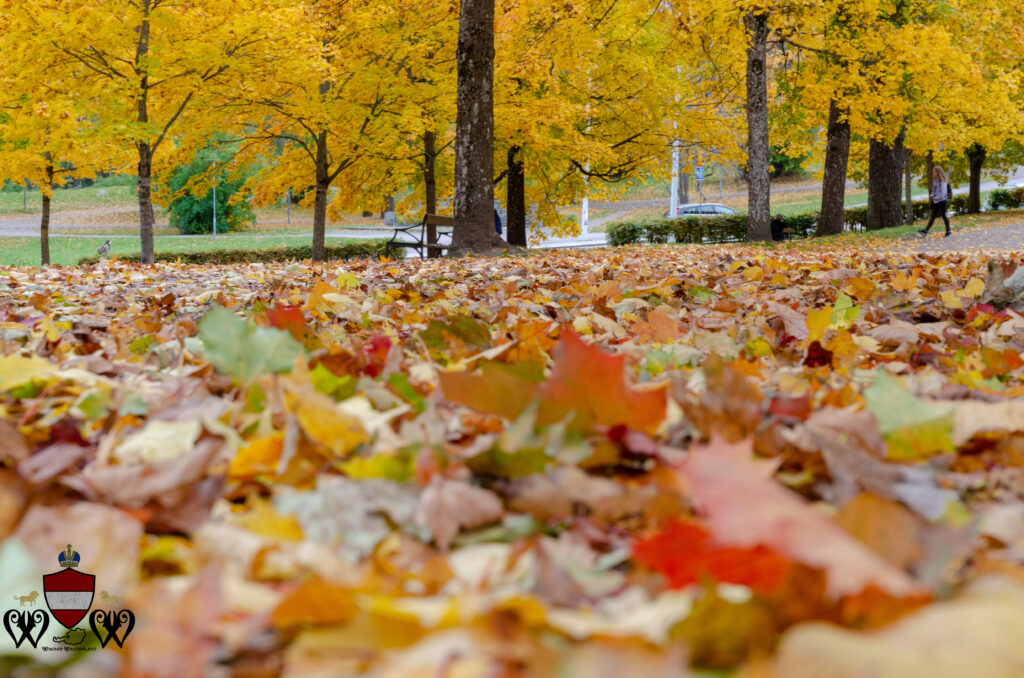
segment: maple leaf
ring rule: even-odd
[[[825,570],[828,576],[828,594],[838,597],[858,594],[872,585],[896,598],[923,595],[923,589],[900,570],[892,567],[864,548],[825,516],[762,474],[752,462],[752,448],[749,440],[732,445],[716,440],[708,445],[696,446],[680,470],[687,482],[687,490],[701,514],[706,517],[709,530],[719,544],[747,548],[763,545],[795,561]]]
[[[888,444],[889,456],[899,459],[918,458],[929,455],[953,451],[953,431],[954,421],[953,410],[948,405],[929,402],[915,397],[907,392],[899,382],[881,370],[872,385],[863,392],[866,404],[878,421],[879,429]]]
[[[291,368],[295,360],[301,353],[301,346],[287,333],[280,330],[259,327],[254,328],[230,311],[222,307],[214,307],[199,324],[199,335],[211,364],[233,377],[243,385],[251,383],[256,377],[266,372],[284,372]]]
[[[505,513],[500,500],[493,492],[456,481],[446,480],[436,476],[423,492],[415,519],[417,523],[429,530],[439,548],[446,550],[461,529],[476,527],[498,520]]]
[[[539,416],[541,423],[553,423],[572,415],[569,428],[582,432],[593,431],[595,424],[610,427],[623,424],[652,435],[665,417],[666,399],[665,386],[641,390],[630,387],[625,380],[625,356],[608,354],[585,342],[572,332],[564,332],[553,353],[554,367],[550,377],[539,389],[540,405]]]
[[[760,593],[771,594],[779,588],[790,567],[790,562],[761,544],[750,548],[723,547],[715,544],[711,534],[700,525],[674,520],[663,526],[656,532],[633,542],[633,555],[638,562],[664,575],[673,588],[685,588],[707,577],[716,582],[742,585]]]

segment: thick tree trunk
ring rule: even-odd
[[[850,143],[850,126],[837,102],[833,100],[830,105],[821,210],[816,235],[833,235],[843,232],[845,224],[845,191],[847,178]]]
[[[311,260],[316,261],[323,261],[325,257],[325,240],[326,212],[328,193],[330,182],[328,171],[327,134],[324,130],[318,134],[316,138],[317,153],[316,158],[316,175],[313,230],[313,236],[311,252]]]
[[[525,173],[521,147],[514,145],[509,148],[508,155],[507,196],[507,217],[506,232],[508,244],[526,248],[527,244],[526,224]]]
[[[689,203],[689,181],[690,175],[687,173],[681,173],[680,178],[678,196],[677,198],[680,205],[684,205]]]
[[[154,264],[154,250],[153,230],[155,222],[151,195],[153,154],[154,150],[147,141],[140,141],[136,143],[139,157],[137,190],[140,219],[141,262],[145,264]],[[144,125],[149,122],[148,111],[148,91],[149,87],[147,58],[149,53],[150,27],[149,13],[151,6],[150,0],[142,0],[143,17],[138,29],[135,60],[135,72],[141,74],[137,99],[137,122]]]
[[[968,150],[967,154],[970,165],[970,186],[967,207],[967,212],[971,214],[981,213],[981,193],[980,189],[982,168],[987,155],[987,149],[979,144],[973,144]]]
[[[141,250],[141,263],[150,264],[154,263],[154,242],[153,233],[155,220],[151,193],[152,177],[152,152],[148,143],[141,142],[137,145],[139,155],[137,189],[139,207]]]
[[[771,240],[770,190],[769,173],[770,168],[767,90],[767,56],[768,14],[759,12],[750,12],[743,17],[747,35],[747,96],[746,107],[748,127],[748,167],[749,177],[748,200],[748,221],[747,240]]]
[[[455,151],[455,202],[453,246],[449,253],[456,256],[468,253],[486,253],[499,251],[506,245],[494,229],[493,144],[494,0],[461,0],[457,54],[457,109]]]
[[[913,224],[915,220],[913,201],[913,187],[912,189],[913,177],[912,166],[910,153],[908,151],[905,161],[905,211],[904,220],[906,224]]]
[[[424,198],[426,214],[437,214],[436,185],[436,133],[429,131],[424,133],[423,141],[424,145],[423,161],[424,175]],[[437,226],[430,223],[427,227],[427,235],[428,243],[437,243]],[[427,257],[436,259],[441,253],[437,250],[428,250]]]
[[[867,230],[877,230],[899,226],[903,220],[901,193],[903,170],[906,154],[904,144],[904,131],[903,129],[891,145],[874,140],[870,141],[869,158],[868,203]]]

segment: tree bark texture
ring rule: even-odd
[[[748,160],[747,167],[749,174],[748,199],[748,221],[747,240],[771,240],[770,187],[769,174],[770,168],[767,87],[767,60],[768,14],[760,12],[750,12],[743,17],[747,35],[747,94],[746,107],[748,127]]]
[[[426,131],[423,140],[424,147],[423,152],[424,196],[425,210],[426,214],[437,214],[436,183],[436,134],[432,131]],[[430,223],[427,227],[427,243],[437,243],[437,226]],[[428,250],[427,257],[436,259],[441,253],[437,250]]]
[[[906,224],[913,224],[915,220],[913,201],[913,177],[911,157],[908,151],[905,161],[905,169],[904,173],[905,177],[905,213],[904,220]]]
[[[850,146],[850,127],[848,121],[843,118],[844,113],[834,99],[830,104],[821,210],[816,235],[829,235],[841,233],[845,225],[845,194]]]
[[[522,148],[516,145],[509,147],[508,156],[507,195],[507,214],[506,235],[508,244],[527,248],[526,221],[525,176]]]
[[[680,179],[679,183],[677,200],[680,205],[684,205],[689,203],[689,184],[690,174],[685,172],[680,174]]]
[[[933,178],[934,168],[935,168],[934,153],[929,151],[926,158],[926,164],[923,184],[925,189],[929,192],[929,201],[930,199],[930,189]]]
[[[153,150],[147,141],[138,141],[137,146],[139,159],[138,164],[138,186],[137,191],[140,215],[141,263],[146,264],[154,264],[154,242],[153,238],[154,216],[151,191]],[[150,4],[149,0],[143,0],[143,19],[138,28],[135,63],[136,72],[142,72],[137,103],[137,122],[148,123],[148,96],[149,82],[145,62],[149,52],[150,26],[149,12]]]
[[[869,156],[868,202],[867,230],[877,230],[899,226],[903,221],[901,191],[906,150],[904,146],[904,130],[889,144],[872,139],[870,143]]]
[[[981,180],[981,174],[984,162],[987,156],[987,149],[979,144],[973,144],[968,150],[967,154],[970,165],[970,184],[968,201],[967,206],[967,212],[971,214],[981,213],[981,192],[980,188]]]
[[[137,191],[140,217],[141,262],[145,264],[154,264],[154,242],[153,233],[155,220],[151,193],[152,177],[152,152],[148,144],[144,142],[137,143],[139,156]]]
[[[322,130],[316,137],[316,176],[314,210],[313,235],[311,257],[312,261],[323,261],[325,257],[325,240],[326,210],[330,180],[328,171],[327,132]]]
[[[54,169],[52,165],[46,165],[47,184],[42,193],[42,212],[40,226],[41,266],[50,266],[50,251],[49,236],[51,212],[51,198],[46,189],[52,186],[54,173]]]
[[[457,103],[454,180],[455,185],[453,246],[449,254],[485,253],[503,248],[505,244],[494,229],[493,150],[494,0],[461,0],[457,54]]]

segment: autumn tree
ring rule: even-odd
[[[105,144],[133,146],[137,162],[139,214],[142,262],[154,262],[153,228],[154,220],[152,181],[168,151],[187,137],[199,138],[211,119],[205,96],[210,87],[246,59],[256,41],[257,27],[265,18],[255,0],[219,0],[215,3],[179,3],[168,0],[32,0],[10,3],[10,11],[18,18],[20,49],[25,55],[54,54],[53,67],[74,75],[74,96],[87,109],[81,112],[97,122],[96,134]],[[25,59],[23,68],[36,71],[51,60]]]
[[[102,143],[97,132],[97,121],[80,109],[78,98],[74,94],[80,69],[65,71],[56,66],[54,52],[25,52],[22,42],[32,31],[31,24],[26,25],[25,16],[8,7],[0,19],[0,52],[11,58],[0,74],[0,90],[4,93],[0,106],[0,177],[19,182],[28,182],[37,187],[41,197],[40,240],[40,261],[43,266],[50,265],[50,248],[49,237],[53,188],[71,179],[93,177],[97,171],[121,166],[126,156],[115,147]]]

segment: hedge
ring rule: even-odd
[[[156,262],[173,262],[180,261],[186,264],[220,264],[263,263],[311,259],[311,245],[248,250],[215,250],[195,252],[157,252],[155,256]],[[385,240],[365,240],[337,245],[328,245],[325,249],[325,260],[344,260],[385,256]],[[99,262],[99,258],[91,256],[79,260],[77,265],[92,265]],[[139,254],[127,257],[118,257],[119,260],[137,263],[141,260]]]
[[[1007,209],[1012,209],[1024,207],[1024,186],[1012,189],[997,189],[992,191],[989,195],[989,204],[992,210]]]
[[[747,228],[747,214],[738,214],[709,217],[689,217],[674,219],[651,219],[620,222],[608,226],[606,230],[608,243],[612,245],[645,244],[663,244],[669,242],[669,233],[675,243],[685,244],[742,242],[746,240]],[[816,232],[819,212],[785,216],[785,226],[792,231],[786,238],[812,238]],[[844,210],[844,229],[851,231],[865,230],[867,219],[867,207],[857,207]],[[965,214],[967,209],[967,196],[955,195],[949,204],[949,213],[956,215]],[[915,220],[924,220],[930,216],[930,203],[926,200],[913,202]],[[1020,199],[1024,204],[1024,189],[1016,189],[1021,192]],[[1011,203],[1006,203],[1013,206],[1024,206]]]

